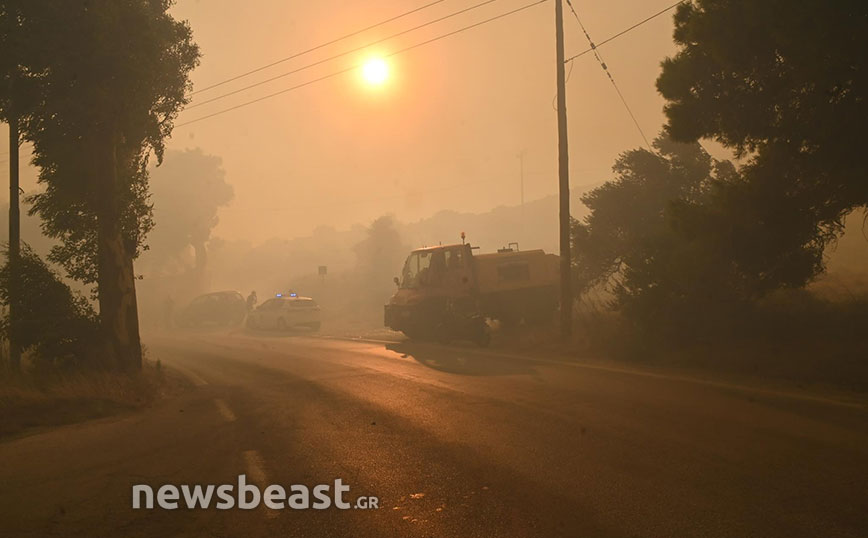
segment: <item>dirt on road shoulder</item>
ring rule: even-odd
[[[158,400],[175,395],[189,387],[191,383],[178,372],[162,367],[160,362],[146,361],[142,371],[132,375],[111,372],[97,371],[59,373],[26,372],[16,376],[0,376],[0,440],[26,435],[47,427],[54,427],[134,411],[152,406]]]

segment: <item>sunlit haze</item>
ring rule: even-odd
[[[0,473],[0,535],[12,537],[245,537],[415,538],[534,537],[866,538],[868,529],[868,163],[863,155],[868,139],[868,0],[774,0],[0,0]]]
[[[354,70],[218,116],[177,128],[168,144],[170,149],[196,148],[222,158],[227,180],[236,190],[233,202],[221,210],[214,236],[258,243],[273,237],[302,237],[324,223],[342,230],[390,212],[403,221],[414,221],[442,210],[484,212],[500,205],[518,205],[522,198],[520,153],[524,153],[524,200],[531,201],[557,193],[554,24],[552,4],[541,5],[388,58],[388,82],[372,87]],[[399,0],[294,2],[255,0],[240,10],[234,2],[180,0],[172,10],[177,17],[189,20],[204,57],[192,75],[194,91],[327,42],[408,10],[408,2]],[[361,50],[181,113],[180,124],[364,63],[525,5],[522,0],[503,0],[369,47],[363,46],[475,4],[449,0],[426,10],[222,86],[193,95],[193,105],[357,48]],[[590,54],[571,62],[567,89],[572,180],[575,187],[604,182],[618,153],[643,143],[606,76]],[[663,16],[600,48],[645,132],[654,135],[663,124],[662,101],[654,86],[661,59],[673,52],[671,16]],[[593,38],[599,42],[671,4],[670,0],[615,0],[603,3],[573,0]],[[566,20],[566,54],[587,50],[587,42],[573,19]],[[23,172],[22,186],[27,192],[35,189],[35,169]],[[7,133],[0,129],[4,147]]]
[[[365,81],[369,84],[375,86],[379,86],[386,82],[389,76],[389,67],[386,61],[381,58],[372,58],[364,63],[362,67],[362,74]]]

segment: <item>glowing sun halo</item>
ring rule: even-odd
[[[372,58],[364,63],[362,67],[362,75],[364,79],[368,84],[376,86],[382,85],[389,78],[389,67],[386,61],[381,58]]]

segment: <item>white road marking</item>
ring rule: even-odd
[[[261,487],[267,486],[268,484],[267,476],[265,472],[262,458],[258,451],[254,450],[248,450],[243,452],[243,456],[248,474],[251,478],[251,481]]]
[[[260,492],[264,492],[265,488],[270,485],[267,475],[264,469],[264,464],[261,456],[257,450],[247,450],[242,453],[248,475],[250,478],[250,482],[255,484],[260,487]],[[279,511],[270,509],[265,506],[264,502],[260,502],[259,508],[263,510],[267,519],[274,519],[281,515]]]
[[[233,422],[236,420],[236,416],[223,399],[215,399],[214,403],[218,411],[224,419],[228,422]]]

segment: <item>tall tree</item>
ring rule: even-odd
[[[811,213],[790,205],[790,199],[779,195],[777,189],[746,174],[755,170],[751,166],[738,169],[730,162],[713,159],[698,143],[679,143],[662,134],[654,142],[655,153],[641,148],[623,153],[613,168],[617,178],[586,194],[582,200],[590,211],[583,221],[573,223],[573,262],[578,288],[585,291],[600,284],[613,294],[615,306],[635,321],[658,329],[696,332],[737,322],[740,313],[774,289],[802,287],[823,268],[823,250],[826,240]]]
[[[176,114],[187,101],[190,71],[197,65],[199,53],[188,25],[169,16],[170,0],[91,0],[87,2],[54,2],[50,0],[3,0],[0,14],[15,14],[14,42],[21,43],[19,63],[25,75],[28,102],[15,93],[9,98],[26,104],[22,133],[34,146],[34,162],[40,169],[40,180],[46,191],[33,197],[34,209],[44,220],[46,232],[63,243],[53,254],[76,277],[97,283],[102,331],[108,353],[122,370],[140,367],[141,359],[133,262],[152,223],[147,198],[147,162],[152,151],[161,162],[165,138],[170,135]]]
[[[573,259],[578,288],[582,291],[601,284],[613,294],[616,306],[637,321],[682,329],[693,321],[700,323],[708,318],[705,313],[721,313],[762,293],[751,272],[742,270],[744,261],[751,259],[750,252],[741,251],[751,230],[742,231],[732,205],[723,202],[733,185],[739,184],[738,173],[729,161],[716,161],[696,143],[689,144],[677,143],[664,136],[654,140],[655,153],[642,149],[624,152],[613,167],[617,177],[585,195],[582,200],[590,211],[583,221],[573,223]]]
[[[802,233],[802,245],[806,248],[826,243],[840,233],[842,217],[851,209],[868,204],[868,167],[862,153],[868,139],[863,121],[868,115],[868,49],[864,42],[868,29],[868,4],[862,0],[694,0],[680,6],[675,17],[675,41],[680,50],[675,56],[666,60],[656,86],[667,101],[668,132],[677,140],[688,141],[711,137],[749,160],[743,171],[748,184],[743,192],[759,219],[773,227],[794,220],[814,233]]]
[[[393,277],[400,268],[410,248],[403,241],[395,219],[390,215],[384,215],[374,220],[366,231],[366,237],[354,246],[357,264],[356,271],[367,299],[379,304],[394,290]]]
[[[169,151],[163,164],[153,172],[151,187],[156,225],[149,237],[149,262],[158,267],[170,261],[179,259],[186,250],[192,247],[195,255],[195,271],[203,277],[207,262],[206,244],[219,220],[217,214],[219,208],[228,204],[234,197],[233,187],[226,182],[221,158],[203,153],[200,149],[182,151]]]

